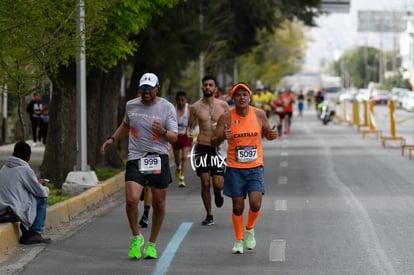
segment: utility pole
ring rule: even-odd
[[[383,81],[384,71],[383,48],[383,32],[381,29],[380,34],[380,50],[378,54],[379,55],[378,59],[379,63],[379,82],[382,83]]]
[[[346,87],[346,81],[345,64],[345,55],[343,55],[340,59],[340,69],[341,73],[342,87]]]
[[[76,125],[77,129],[77,162],[74,170],[67,175],[65,182],[62,186],[62,193],[67,194],[76,195],[84,191],[97,185],[99,181],[94,171],[91,171],[89,165],[87,165],[87,132],[86,109],[86,66],[85,43],[85,9],[84,0],[78,0],[79,8],[77,33],[79,38],[77,57],[77,73],[76,77],[77,87],[77,121]]]
[[[81,171],[89,171],[89,168],[87,164],[87,142],[86,135],[87,137],[86,116],[86,68],[85,45],[85,19],[84,0],[79,0],[78,34],[79,40],[79,46],[77,54],[77,75],[76,79],[77,85],[77,142],[77,161],[76,170]]]
[[[367,39],[365,36],[364,56],[365,73],[365,79],[364,83],[366,88],[368,87],[369,79],[368,61],[368,46]]]
[[[392,70],[395,74],[396,70],[397,72],[396,63],[397,48],[396,41],[396,12],[394,11],[392,16],[393,20],[393,26],[392,37],[393,43],[392,60]]]

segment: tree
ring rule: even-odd
[[[262,43],[260,33],[264,31],[270,33],[282,26],[286,20],[290,21],[297,20],[303,22],[304,25],[311,26],[315,25],[314,18],[320,14],[318,7],[321,1],[317,0],[258,0],[254,1],[246,0],[229,0],[225,1],[212,1],[218,6],[207,10],[205,21],[207,24],[205,33],[210,39],[210,43],[205,44],[207,70],[217,70],[223,62],[232,64],[237,57],[249,52],[254,47]],[[216,6],[209,1],[209,6]]]
[[[189,62],[197,58],[201,49],[201,45],[196,42],[202,39],[200,32],[199,21],[199,5],[198,1],[186,1],[180,3],[173,8],[165,8],[161,15],[154,16],[145,30],[141,32],[133,38],[140,45],[139,49],[129,60],[133,67],[133,71],[130,84],[128,88],[126,100],[136,97],[137,84],[140,76],[144,73],[148,71],[156,72],[161,82],[161,87],[162,95],[172,99],[174,91],[184,88],[180,85],[181,73],[187,66]]]
[[[22,2],[18,1],[5,0],[0,3],[0,9],[3,13],[0,28],[4,39],[0,41],[1,57],[6,55],[5,49],[14,48],[9,60],[20,60],[25,56],[27,61],[37,65],[38,70],[46,73],[53,84],[53,96],[50,108],[49,136],[47,141],[44,159],[41,169],[42,176],[48,177],[60,187],[68,172],[72,170],[76,161],[76,126],[76,111],[75,64],[78,39],[76,35],[77,2],[68,0],[60,1],[40,1],[30,0]],[[152,16],[161,13],[163,7],[172,7],[179,0],[136,1],[130,0],[110,1],[86,1],[86,14],[87,18],[86,39],[88,75],[88,126],[88,145],[91,149],[88,153],[88,158],[95,161],[97,143],[101,142],[106,136],[101,131],[108,131],[104,125],[97,126],[101,114],[111,116],[115,113],[118,108],[120,80],[122,75],[122,60],[131,55],[137,48],[137,43],[129,39],[131,35],[136,34],[145,28]],[[13,63],[2,62],[11,68]],[[109,104],[105,101],[116,98]],[[22,56],[22,52],[30,54]],[[9,76],[5,81],[11,81]],[[109,124],[113,121],[108,118]]]
[[[44,6],[45,2],[39,3],[35,1],[25,1],[24,3],[17,1],[5,0],[0,2],[0,9],[3,13],[0,19],[0,72],[2,83],[8,84],[8,92],[18,98],[18,118],[20,130],[22,134],[21,139],[27,139],[24,115],[25,101],[25,97],[32,92],[40,89],[41,84],[47,80],[48,57],[45,49],[52,43],[51,38],[47,36],[40,26],[44,25],[47,26],[47,22],[51,18],[46,15],[56,13],[56,5]],[[56,36],[52,39],[61,40],[60,32],[55,30]]]
[[[283,24],[270,33],[264,30],[260,33],[259,39],[261,43],[246,54],[238,57],[239,78],[254,84],[256,80],[260,80],[267,85],[271,86],[276,85],[283,76],[294,73],[301,68],[297,65],[298,61],[302,59],[305,53],[305,49],[306,43],[303,25],[296,21],[290,21],[286,20]]]
[[[350,81],[354,86],[358,88],[362,88],[367,87],[369,82],[379,82],[379,64],[380,50],[370,47],[361,46],[353,49],[346,50],[339,60],[335,64],[336,71],[338,75],[341,75],[341,65],[344,61],[346,71],[348,72],[350,77]]]
[[[382,84],[381,82],[381,88],[386,90],[390,91],[395,87],[401,88],[405,88],[409,90],[412,90],[412,87],[408,79],[404,79],[400,72],[394,75],[386,78],[385,78],[383,82]]]
[[[208,1],[190,0],[163,12],[163,17],[154,18],[149,27],[138,36],[138,40],[141,45],[134,58],[135,69],[130,82],[135,85],[144,68],[159,72],[164,83],[170,83],[169,87],[163,86],[163,94],[170,97],[173,90],[184,89],[189,92],[190,96],[197,97],[199,84],[199,69],[200,65],[197,60],[200,52],[204,52],[205,73],[217,75],[220,73],[224,75],[232,73],[236,57],[249,52],[256,46],[264,43],[261,33],[267,32],[270,36],[273,31],[283,26],[286,18],[304,21],[306,25],[314,25],[314,17],[319,14],[317,7],[319,1],[309,1],[305,0],[289,1],[260,0],[256,1],[242,0],[214,0]],[[129,97],[135,96],[137,86],[131,86],[129,90]],[[170,49],[179,49],[186,52],[188,56],[183,56],[179,51]],[[153,62],[148,62],[148,55],[154,58]],[[284,45],[282,40],[277,46]]]
[[[163,7],[171,7],[179,1],[172,0],[141,1],[123,0],[104,8],[101,17],[97,17],[97,23],[93,22],[92,27],[87,35],[87,57],[88,65],[87,92],[88,152],[88,162],[93,167],[102,161],[99,151],[100,144],[112,133],[119,123],[116,115],[119,109],[121,81],[123,74],[123,61],[137,49],[138,43],[130,39],[131,36],[137,34],[145,28],[153,16],[161,13]],[[62,183],[68,172],[72,170],[76,160],[76,143],[74,125],[69,113],[65,116],[60,113],[72,110],[72,119],[75,108],[74,102],[70,100],[75,94],[73,72],[74,60],[71,60],[70,66],[60,66],[58,75],[52,80],[60,96],[55,98],[55,103],[59,110],[51,109],[50,127],[56,131],[55,135],[56,141],[51,149],[45,152],[45,159],[41,168],[43,175],[53,178]],[[114,149],[106,154],[106,160],[113,164],[120,166],[122,163]],[[55,156],[57,152],[64,152],[62,158],[56,160]],[[52,121],[53,114],[56,118],[61,114],[61,121]],[[69,124],[63,124],[62,128],[62,120]],[[98,32],[94,30],[98,27]],[[61,169],[56,169],[57,165]]]

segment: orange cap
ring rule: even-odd
[[[246,84],[242,83],[239,83],[235,84],[231,90],[231,97],[235,91],[239,89],[241,89],[245,90],[249,92],[249,94],[251,94],[251,90],[250,89]]]

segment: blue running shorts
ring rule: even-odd
[[[255,191],[264,193],[264,166],[259,166],[254,168],[235,168],[227,167],[225,172],[224,179],[224,195],[231,197],[242,197],[246,198],[246,195],[250,192]]]

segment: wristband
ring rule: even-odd
[[[107,140],[112,139],[113,143],[115,143],[115,138],[111,136],[107,138]]]
[[[162,136],[165,136],[166,135],[168,130],[165,130],[162,134]]]

